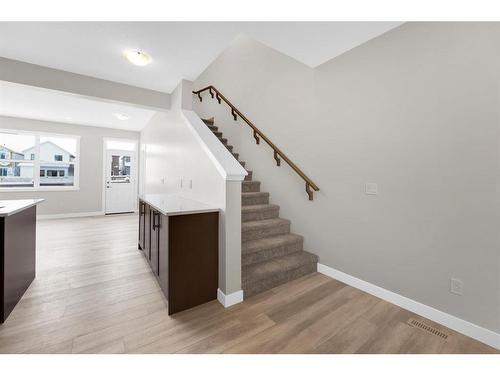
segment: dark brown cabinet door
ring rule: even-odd
[[[144,246],[143,248],[144,254],[148,260],[149,262],[150,260],[150,251],[151,229],[151,210],[149,205],[145,204],[144,211]]]
[[[168,304],[169,314],[179,312],[217,298],[218,278],[218,212],[209,213],[182,215],[173,216],[169,217],[169,223],[168,237],[169,245],[168,249],[169,255],[169,287]]]
[[[157,277],[159,275],[158,270],[159,266],[158,262],[159,248],[159,228],[160,224],[159,223],[161,215],[158,211],[151,209],[151,233],[150,256],[150,261],[153,272]]]
[[[145,203],[141,201],[139,201],[139,241],[138,246],[139,244],[139,249],[144,249],[145,230],[144,225],[145,227]]]

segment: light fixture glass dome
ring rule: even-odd
[[[129,118],[130,117],[122,113],[115,113],[114,116],[118,119],[122,121],[128,120]]]
[[[144,66],[149,64],[152,60],[151,56],[145,52],[138,50],[127,50],[124,52],[124,56],[133,64],[139,66]]]

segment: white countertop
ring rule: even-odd
[[[139,199],[144,201],[164,215],[170,216],[212,212],[218,212],[219,209],[210,205],[172,194],[146,194],[144,195],[139,195]]]
[[[13,215],[21,211],[36,205],[44,201],[44,199],[20,199],[18,200],[0,200],[0,217],[4,217]]]

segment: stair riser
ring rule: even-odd
[[[242,288],[244,292],[244,297],[245,299],[251,296],[283,284],[298,278],[317,271],[317,263],[311,263],[302,266],[298,268],[283,272],[276,273],[271,277],[261,280],[255,282],[247,283],[243,283]]]
[[[222,132],[217,131],[213,131],[214,135],[219,138],[223,137],[222,136]]]
[[[301,251],[303,250],[303,240],[296,242],[272,248],[266,249],[256,252],[248,254],[242,254],[242,266],[246,266],[265,261],[275,258]]]
[[[279,216],[279,207],[275,207],[267,209],[257,211],[247,212],[242,212],[242,222],[253,221],[269,219],[276,218]]]
[[[250,171],[247,176],[245,176],[244,180],[247,181],[251,181],[252,179],[252,174]]]
[[[242,186],[242,192],[260,192],[260,182],[256,181],[252,181],[251,183],[243,183]]]
[[[257,229],[248,230],[242,231],[242,240],[243,242],[277,235],[290,233],[290,222],[284,222],[282,223],[268,226]]]
[[[252,197],[242,195],[242,205],[252,205],[265,204],[269,204],[269,195],[268,195],[250,196]]]
[[[218,131],[218,127],[217,126],[207,125],[212,132],[216,132]]]

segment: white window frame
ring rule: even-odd
[[[79,191],[80,155],[80,142],[81,136],[72,134],[65,134],[45,132],[25,130],[0,128],[0,132],[11,133],[34,136],[35,138],[35,144],[34,148],[35,160],[27,159],[23,159],[24,162],[33,162],[34,183],[34,187],[0,187],[0,193],[27,191]],[[76,139],[76,160],[73,162],[69,162],[74,164],[74,173],[73,186],[40,186],[40,137],[63,137]],[[4,159],[10,161],[18,162],[21,160],[16,160]]]

